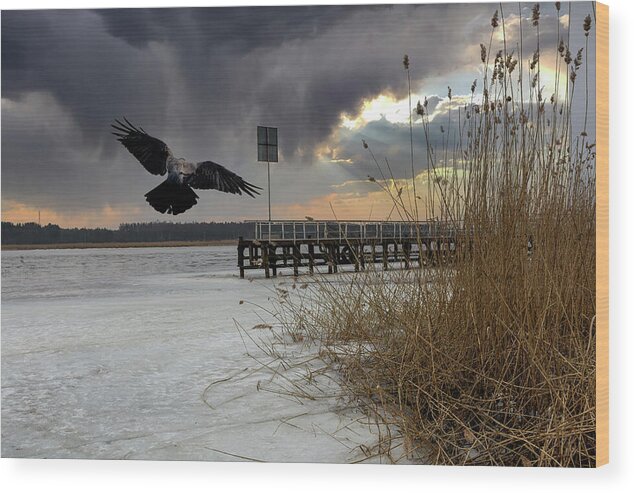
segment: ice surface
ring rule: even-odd
[[[275,330],[251,327],[274,320],[254,305],[268,306],[275,285],[290,280],[238,280],[234,247],[204,247],[198,248],[160,248],[16,251],[2,253],[2,457],[192,460],[255,460],[285,462],[350,462],[365,458],[360,446],[373,447],[378,436],[360,411],[336,396],[342,392],[331,379],[320,383],[325,390],[321,399],[299,399],[275,391],[280,380],[253,358],[281,367],[260,352],[247,335],[270,344]],[[290,343],[283,349],[301,358],[316,350]],[[236,327],[237,323],[248,333],[245,338]]]

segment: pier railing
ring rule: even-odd
[[[341,240],[350,239],[383,241],[384,240],[399,240],[424,238],[449,235],[454,232],[444,223],[429,221],[416,223],[399,221],[383,222],[361,221],[293,221],[289,220],[279,221],[258,221],[248,221],[254,223],[254,239],[260,241],[283,240],[299,241],[310,240]]]

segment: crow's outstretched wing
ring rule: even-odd
[[[143,165],[146,170],[155,175],[164,175],[167,171],[167,158],[171,155],[171,151],[164,142],[147,134],[141,127],[137,128],[124,118],[124,123],[116,119],[116,124],[110,125],[117,131],[112,134],[118,136],[117,140],[122,143],[127,150]]]
[[[208,161],[197,163],[195,172],[184,177],[184,183],[196,189],[215,189],[223,192],[237,194],[241,195],[244,192],[253,198],[261,188],[247,182],[239,176],[216,163]]]

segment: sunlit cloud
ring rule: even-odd
[[[331,138],[329,142],[322,144],[315,149],[315,155],[319,162],[349,165],[354,163],[354,160],[350,157],[340,155],[344,151],[339,146],[335,145],[330,141],[334,140]]]
[[[447,98],[440,100],[438,104],[431,114],[429,118],[432,122],[439,117],[447,115],[450,111],[464,108],[466,105],[475,104],[479,104],[481,101],[481,95],[453,95],[451,99]]]
[[[569,25],[569,15],[567,14],[563,14],[565,15],[561,15],[559,19],[561,25],[564,29],[568,29]]]
[[[510,14],[505,17],[504,21],[503,28],[501,26],[493,31],[493,39],[499,43],[503,43],[506,35],[506,43],[513,43],[519,38],[520,16],[516,14]]]
[[[410,115],[408,98],[396,99],[393,95],[387,94],[381,94],[376,97],[363,100],[359,113],[355,116],[344,113],[341,115],[340,126],[349,130],[357,130],[365,126],[370,122],[384,119],[391,123],[398,124],[408,124]],[[416,101],[421,98],[418,94],[412,94],[412,101]]]
[[[362,180],[349,180],[331,187],[336,191],[300,202],[274,206],[273,211],[289,219],[301,220],[307,217],[312,217],[319,220],[405,220],[412,215],[417,205],[420,217],[431,218],[434,214],[427,210],[428,200],[432,193],[437,197],[442,188],[460,184],[464,174],[462,169],[451,167],[439,167],[432,171],[424,171],[416,175],[416,195],[414,195],[414,186],[411,179],[397,179],[379,180],[375,178]]]

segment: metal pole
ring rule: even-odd
[[[270,173],[270,163],[267,159],[267,166],[268,186],[268,208],[269,224],[271,221],[271,194]]]

